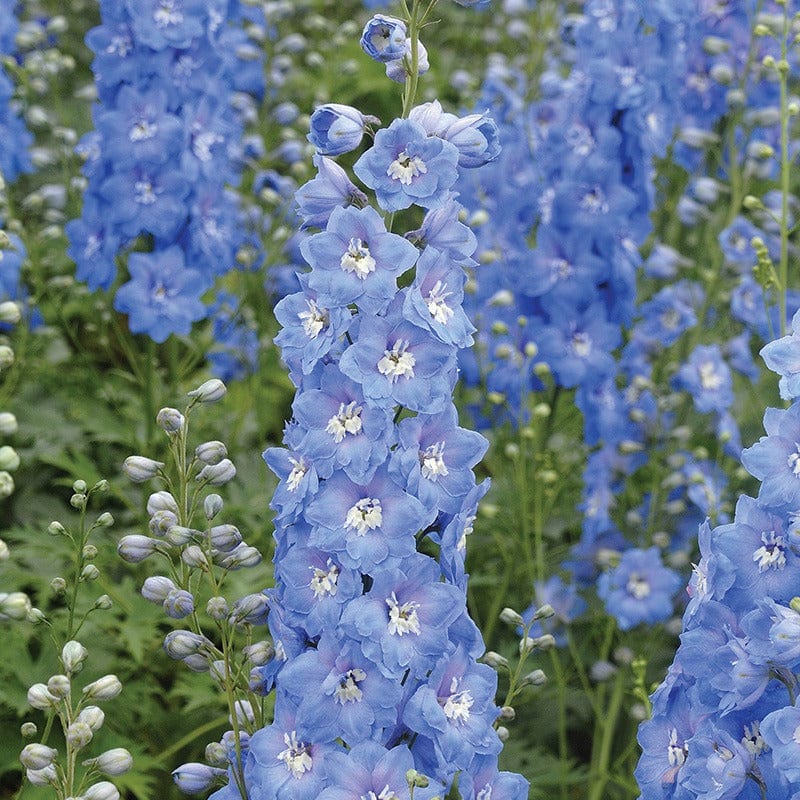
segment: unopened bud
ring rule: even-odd
[[[15,486],[13,478],[9,472],[5,471],[0,471],[0,499],[4,499],[12,495],[15,489]]]
[[[89,699],[95,699],[100,701],[113,699],[119,695],[122,689],[122,685],[116,675],[109,674],[85,686],[82,693]]]
[[[196,402],[211,403],[218,401],[225,395],[227,390],[225,385],[221,380],[214,378],[205,382],[195,389],[189,392],[188,396],[193,398]]]
[[[59,675],[50,676],[47,685],[48,691],[55,697],[62,699],[69,695],[71,686],[70,679],[65,675]]]
[[[197,446],[195,450],[195,455],[198,460],[204,464],[209,465],[215,465],[227,457],[227,450],[225,444],[220,441],[208,441]]]
[[[99,527],[111,527],[114,523],[114,519],[113,515],[109,512],[104,512],[96,519],[96,525]]]
[[[510,737],[510,733],[508,729],[504,726],[499,726],[496,730],[497,735],[501,742],[505,743],[508,739]]]
[[[204,500],[204,512],[207,520],[212,521],[223,508],[223,499],[217,494],[209,494]]]
[[[521,680],[520,685],[525,686],[529,685],[534,686],[540,686],[547,682],[546,674],[540,669],[536,669],[524,676]]]
[[[242,537],[240,532],[237,527],[231,524],[225,524],[212,527],[208,530],[208,534],[212,547],[217,550],[224,552],[229,552],[242,542]]]
[[[5,369],[11,366],[14,362],[14,351],[7,345],[0,345],[0,369]]]
[[[64,527],[61,523],[57,521],[52,521],[49,525],[47,530],[50,535],[66,535],[66,531]]]
[[[91,786],[83,792],[83,796],[84,800],[120,800],[120,794],[114,784],[108,781],[101,781]]]
[[[219,559],[219,563],[223,568],[233,570],[252,567],[258,565],[262,559],[260,552],[254,547],[246,545],[242,543],[229,553]]]
[[[130,480],[137,483],[146,481],[157,476],[160,470],[165,466],[164,463],[142,456],[130,456],[123,462],[123,472]]]
[[[414,769],[409,769],[406,773],[405,777],[409,787],[422,788],[428,787],[429,783],[428,777]]]
[[[86,564],[81,571],[79,578],[80,581],[90,582],[96,580],[100,577],[100,570],[93,564]]]
[[[32,743],[25,746],[20,755],[20,761],[26,769],[38,770],[43,769],[53,763],[58,754],[57,750],[40,743]]]
[[[83,766],[93,766],[104,774],[114,776],[123,774],[130,770],[133,764],[133,759],[129,751],[124,748],[112,748],[96,757],[83,762]]]
[[[537,621],[537,620],[546,619],[550,618],[554,616],[555,612],[551,605],[547,604],[544,604],[535,611],[533,615],[532,620]]]
[[[58,786],[58,780],[57,772],[54,763],[39,770],[26,769],[26,776],[29,782],[33,785],[39,787]]]
[[[189,794],[201,793],[210,788],[213,784],[227,775],[227,771],[218,767],[213,767],[197,762],[189,762],[174,770],[172,774],[174,780],[180,791]]]
[[[74,721],[67,729],[65,736],[67,743],[73,750],[77,750],[85,748],[91,741],[93,737],[93,732],[87,723],[80,721]]]
[[[19,305],[17,303],[10,301],[5,301],[0,304],[0,323],[11,325],[16,325],[21,319],[21,313]]]
[[[95,732],[101,728],[104,722],[105,716],[104,712],[97,706],[91,705],[85,707],[77,716],[76,720],[84,723],[89,726],[91,730]]]
[[[275,652],[274,647],[271,642],[264,640],[244,647],[243,652],[246,658],[255,666],[262,666],[268,663],[274,658]]]
[[[25,620],[32,609],[31,602],[27,595],[21,592],[12,592],[10,593],[0,593],[0,620],[5,619],[10,619],[18,621]]]
[[[509,668],[509,660],[495,651],[489,651],[484,654],[483,659],[484,662],[495,669],[504,668]]]
[[[18,429],[18,423],[14,414],[10,412],[0,412],[0,434],[8,435],[12,435],[16,433]]]
[[[42,683],[33,684],[28,690],[27,695],[27,702],[34,708],[41,710],[47,710],[54,706],[58,703],[58,698],[51,694],[46,685]]]
[[[32,738],[37,735],[38,729],[35,723],[29,721],[22,724],[20,728],[20,733],[22,737],[28,739]]]
[[[160,410],[157,415],[156,420],[157,425],[165,432],[170,435],[176,434],[182,430],[185,424],[185,420],[184,416],[181,412],[174,408],[167,407]]]
[[[197,474],[196,480],[209,485],[217,486],[226,484],[234,478],[236,474],[236,469],[231,460],[226,458],[216,464],[211,464],[204,466],[202,470]]]
[[[160,543],[159,540],[136,534],[132,534],[122,537],[118,544],[117,551],[121,558],[129,563],[138,563],[144,560],[155,552]]]
[[[511,721],[515,719],[516,714],[515,709],[511,706],[503,706],[500,710],[499,716],[501,719]]]
[[[0,447],[0,470],[4,470],[13,472],[20,466],[20,460],[19,456],[11,446],[5,445]]]
[[[169,593],[177,588],[173,581],[169,578],[164,576],[152,576],[145,579],[144,583],[141,590],[141,595],[147,600],[161,604],[163,603]]]
[[[519,626],[524,625],[524,620],[520,613],[509,607],[505,607],[500,613],[499,617],[501,621],[512,626]]]
[[[179,507],[173,495],[167,491],[163,490],[157,492],[151,493],[148,499],[147,506],[147,511],[149,515],[153,515],[159,511],[168,511],[175,515],[179,514]]]
[[[209,599],[206,606],[206,612],[211,618],[217,621],[222,621],[229,615],[229,607],[226,598],[219,596],[214,596]]]

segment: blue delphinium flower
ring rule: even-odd
[[[307,137],[320,155],[335,156],[357,149],[363,136],[365,124],[369,122],[379,122],[374,118],[367,118],[356,109],[345,105],[332,103],[319,106],[312,114],[310,122],[310,132]]]
[[[377,196],[377,208],[332,159],[316,154],[317,175],[296,193],[301,225],[322,230],[308,234],[299,249],[305,263],[298,275],[300,290],[281,299],[275,310],[283,329],[276,338],[297,391],[282,448],[269,448],[263,456],[279,480],[271,505],[275,512],[275,588],[267,591],[275,659],[254,669],[250,681],[264,693],[275,690],[275,721],[251,736],[243,770],[248,794],[271,800],[362,800],[367,797],[428,800],[446,795],[457,778],[469,798],[494,791],[507,800],[522,800],[528,791],[524,779],[497,771],[496,673],[478,662],[484,644],[466,609],[465,543],[488,483],[476,483],[473,469],[488,445],[483,437],[460,426],[452,395],[457,376],[457,351],[470,343],[473,328],[462,309],[465,283],[464,264],[471,264],[476,238],[459,219],[460,208],[451,190],[459,169],[459,146],[405,118],[377,132],[374,145],[357,162],[355,173]],[[407,48],[405,25],[389,18],[375,18],[364,31],[365,45],[388,63]],[[492,126],[483,115],[464,124],[460,144],[476,165],[496,151]],[[404,235],[388,230],[383,211],[409,209],[420,227]],[[313,136],[328,141],[331,129],[318,117]],[[215,797],[228,800],[236,789],[233,781]]]
[[[98,101],[93,111],[95,129],[78,144],[87,159],[83,170],[88,182],[81,218],[65,225],[78,276],[93,288],[111,289],[117,280],[117,255],[141,236],[150,244],[154,258],[177,247],[192,271],[184,280],[183,296],[193,296],[183,319],[176,313],[161,314],[158,326],[141,321],[148,312],[135,305],[147,297],[128,288],[138,280],[129,264],[131,280],[115,294],[115,308],[130,315],[132,329],[162,341],[172,333],[188,333],[187,322],[199,320],[200,297],[216,278],[236,267],[236,251],[248,243],[238,197],[225,184],[236,185],[240,179],[243,127],[247,112],[243,93],[234,104],[234,93],[245,87],[259,97],[264,92],[263,79],[242,78],[241,73],[261,60],[245,50],[241,30],[242,12],[237,2],[226,0],[212,6],[198,0],[147,0],[143,4],[100,2],[102,24],[87,33],[87,43],[93,52]]]

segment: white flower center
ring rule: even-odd
[[[377,365],[378,371],[389,378],[391,383],[395,383],[398,377],[410,378],[414,376],[414,368],[416,360],[413,354],[407,351],[410,342],[398,338],[391,350],[385,350],[384,355],[379,361]]]
[[[214,133],[206,131],[194,137],[192,143],[192,149],[195,156],[201,161],[206,162],[210,161],[212,157],[211,148],[215,145],[223,141],[222,137]]]
[[[685,745],[678,745],[677,740],[677,731],[674,727],[671,731],[669,743],[667,748],[669,765],[679,767],[683,765],[686,759],[687,753],[687,749]]]
[[[592,341],[588,334],[584,332],[575,332],[572,337],[572,349],[577,356],[581,358],[587,358],[592,349]]]
[[[753,552],[752,560],[758,563],[759,574],[771,569],[782,570],[786,565],[784,536],[776,535],[774,531],[765,531],[761,535],[762,546]]]
[[[362,407],[357,405],[356,401],[352,401],[348,404],[340,403],[338,412],[329,419],[326,428],[326,432],[333,436],[334,442],[337,444],[341,442],[347,434],[357,435],[362,431],[362,422],[361,417]]]
[[[492,786],[487,784],[476,796],[476,800],[491,800],[492,794]]]
[[[360,702],[364,694],[357,684],[366,678],[366,673],[362,670],[358,668],[354,668],[343,674],[335,691],[335,701],[342,705],[351,702]]]
[[[122,58],[127,57],[133,49],[130,37],[121,35],[117,35],[111,38],[111,41],[105,51],[108,54],[112,54]]]
[[[313,576],[309,584],[317,600],[329,596],[336,596],[339,571],[338,567],[329,558],[326,565],[328,568],[327,572],[317,567],[309,567],[313,572]]]
[[[626,587],[627,592],[636,599],[640,600],[648,597],[651,592],[649,584],[645,577],[634,571],[629,577]]]
[[[570,262],[562,258],[557,258],[549,260],[550,275],[551,283],[554,284],[558,281],[562,281],[567,279],[572,276],[574,270]]]
[[[135,192],[134,200],[137,202],[144,205],[149,205],[155,203],[157,198],[152,184],[149,180],[143,180],[139,181],[136,181],[134,186]]]
[[[693,573],[696,577],[695,590],[699,597],[704,597],[707,593],[707,575],[703,568],[699,565],[692,564],[692,569]]]
[[[382,510],[380,500],[375,498],[364,498],[356,502],[348,511],[344,524],[345,528],[354,529],[359,536],[363,536],[369,531],[373,530],[380,527],[382,523]]]
[[[299,312],[298,317],[301,321],[305,333],[312,340],[316,338],[319,334],[329,323],[329,319],[327,310],[319,308],[314,300],[310,299],[305,299],[309,310]]]
[[[443,705],[443,710],[445,715],[450,721],[458,724],[466,721],[470,715],[470,710],[474,702],[472,695],[468,690],[458,691],[458,679],[454,676],[451,682],[450,691],[451,693],[442,704],[441,698],[439,703]]]
[[[794,742],[798,744],[800,744],[800,725],[798,725],[795,729],[792,737]]]
[[[430,446],[420,454],[421,472],[423,477],[430,480],[435,481],[441,476],[448,476],[448,470],[443,460],[444,440]]]
[[[277,755],[277,759],[284,762],[287,769],[292,773],[293,777],[298,778],[302,777],[304,773],[312,769],[312,761],[310,753],[310,746],[305,743],[297,741],[296,731],[284,734],[284,741],[287,748]]]
[[[375,271],[376,263],[370,252],[369,247],[359,238],[351,238],[347,249],[340,259],[341,268],[346,272],[353,273],[363,281],[370,273]]]
[[[663,327],[668,330],[674,330],[677,328],[680,321],[680,317],[678,313],[675,309],[670,308],[661,315],[660,320]]]
[[[400,800],[399,796],[392,790],[391,790],[387,783],[378,795],[373,790],[370,790],[367,795],[360,796],[360,800]]]
[[[715,390],[719,389],[723,382],[723,377],[716,371],[716,366],[713,362],[707,361],[699,365],[698,370],[702,388],[706,390]]]
[[[456,545],[457,550],[461,552],[465,552],[466,548],[467,537],[473,533],[473,526],[476,516],[474,515],[469,515],[466,520],[460,537]]]
[[[387,175],[395,180],[399,180],[402,185],[411,185],[412,179],[421,174],[427,173],[427,168],[424,162],[418,156],[409,156],[406,151],[402,151],[398,156],[387,168]]]
[[[184,15],[176,6],[175,0],[163,0],[154,13],[153,18],[159,28],[163,28],[172,25],[177,25],[182,23],[184,19]]]
[[[446,325],[454,315],[454,311],[446,303],[446,299],[453,293],[446,291],[447,285],[438,280],[428,294],[427,298],[425,301],[429,312],[436,322]]]
[[[412,601],[406,602],[401,605],[398,601],[394,592],[392,592],[391,596],[386,599],[386,603],[389,607],[389,618],[388,629],[390,634],[401,636],[408,633],[419,635],[421,631],[417,614],[417,610],[420,604]]]
[[[792,467],[793,472],[796,477],[800,477],[800,443],[795,442],[796,450],[794,453],[790,454],[787,460],[789,466]]]
[[[753,757],[757,757],[769,748],[761,733],[758,720],[754,720],[751,725],[744,725],[744,735],[741,741],[744,746],[750,753]]]
[[[580,208],[592,214],[608,213],[609,207],[602,190],[599,186],[595,186],[582,197],[580,201]]]
[[[308,467],[303,459],[298,460],[290,457],[289,459],[291,464],[293,465],[292,469],[287,477],[287,487],[290,492],[294,492],[297,488],[308,470]]]
[[[129,138],[131,142],[140,142],[154,137],[157,131],[157,126],[152,124],[146,120],[138,120],[129,131]]]

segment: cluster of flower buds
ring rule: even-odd
[[[70,797],[76,800],[119,800],[120,794],[112,782],[98,778],[122,775],[131,768],[133,761],[131,754],[125,748],[113,748],[81,761],[84,770],[77,770],[78,756],[88,747],[105,720],[105,712],[96,704],[113,699],[121,693],[122,685],[116,675],[108,674],[84,685],[78,698],[73,690],[74,677],[82,670],[88,655],[87,649],[77,640],[69,640],[62,646],[60,657],[63,673],[52,675],[46,683],[35,683],[28,689],[27,700],[32,708],[55,715],[61,723],[66,753],[60,762],[58,750],[46,744],[48,725],[42,741],[26,744],[19,755],[28,781],[35,786],[54,788],[59,797]],[[28,721],[21,726],[22,736],[27,739],[38,738],[38,728],[34,722]]]
[[[221,495],[206,490],[229,483],[237,474],[223,441],[206,441],[191,449],[188,443],[189,420],[195,406],[217,402],[225,396],[226,386],[218,379],[210,379],[191,392],[185,411],[167,407],[160,410],[155,421],[169,439],[170,464],[143,456],[127,457],[122,470],[136,484],[156,478],[165,487],[151,493],[147,501],[148,533],[123,535],[118,546],[119,555],[128,563],[139,563],[158,553],[167,569],[146,579],[140,592],[145,599],[162,606],[167,617],[186,621],[188,628],[172,630],[164,639],[164,649],[169,657],[183,662],[191,671],[208,673],[228,699],[231,728],[218,743],[209,744],[210,767],[192,763],[175,770],[175,780],[184,790],[195,793],[228,773],[218,766],[246,746],[248,736],[257,726],[254,708],[260,708],[247,676],[252,669],[263,666],[274,654],[271,642],[254,642],[252,626],[265,624],[269,608],[265,593],[248,594],[232,601],[222,595],[228,572],[259,565],[262,557],[258,549],[246,543],[236,525],[219,521],[224,504]],[[209,623],[201,628],[197,612],[204,603]],[[217,630],[217,643],[208,637],[209,626]],[[237,640],[246,640],[247,645],[237,649]]]

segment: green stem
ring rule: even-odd
[[[602,734],[597,760],[593,760],[595,769],[594,778],[591,782],[589,800],[603,800],[605,786],[609,779],[609,767],[611,751],[613,743],[616,723],[621,707],[624,694],[624,682],[625,670],[619,669],[616,676],[613,690],[605,716],[601,722]]]
[[[788,260],[788,232],[789,210],[790,176],[789,146],[788,82],[787,42],[789,34],[789,10],[787,2],[784,6],[783,32],[781,42],[781,59],[778,65],[780,96],[780,137],[781,200],[779,277],[780,337],[786,334],[787,318]]]
[[[404,86],[403,99],[402,118],[408,118],[410,111],[413,107],[417,92],[419,77],[419,46],[420,0],[413,0],[408,21],[408,33],[411,51],[410,56],[406,60],[408,72]]]

